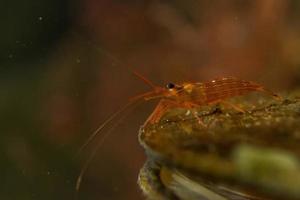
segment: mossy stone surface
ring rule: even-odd
[[[220,198],[230,199],[234,196],[244,199],[290,199],[300,199],[300,93],[294,93],[282,101],[278,101],[257,95],[257,104],[249,108],[246,97],[237,100],[237,104],[245,109],[246,113],[240,113],[232,109],[225,109],[219,106],[210,106],[199,108],[198,114],[207,127],[202,126],[191,114],[190,110],[180,109],[173,109],[164,114],[159,123],[147,125],[140,130],[139,139],[147,154],[148,161],[140,177],[144,180],[151,180],[150,182],[145,181],[139,184],[144,188],[149,183],[148,188],[159,185],[155,191],[167,200],[175,198],[182,199],[217,198],[199,187],[209,188],[215,195],[220,194]],[[147,177],[147,170],[150,175],[153,168],[156,173]],[[188,184],[192,184],[183,191],[183,187]],[[174,184],[184,184],[174,188]],[[157,182],[153,180],[155,174]],[[147,197],[151,197],[150,191]],[[201,196],[201,192],[207,195]],[[195,194],[198,189],[199,195]],[[185,198],[187,194],[192,195]]]

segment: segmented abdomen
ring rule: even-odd
[[[242,95],[248,93],[252,91],[265,91],[265,89],[260,85],[256,83],[248,81],[242,80],[237,79],[232,77],[228,78],[224,77],[225,78],[221,78],[206,82],[203,83],[202,88],[203,86],[203,91],[206,97],[206,103],[210,103],[232,97]]]

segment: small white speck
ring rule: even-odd
[[[187,116],[190,115],[191,111],[190,110],[186,110],[188,111],[184,114]]]
[[[163,127],[165,126],[160,126],[161,129],[165,128]]]
[[[217,80],[212,80],[211,82],[215,83],[216,81]]]
[[[40,16],[39,18],[38,16],[38,20],[41,21],[43,20],[43,17]]]

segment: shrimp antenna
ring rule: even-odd
[[[157,86],[152,83],[152,82],[142,75],[136,71],[134,70],[132,70],[133,74],[137,77],[143,81],[148,85],[154,89],[158,88],[157,87]]]
[[[101,124],[92,134],[87,140],[81,147],[78,152],[79,155],[97,136],[100,132],[110,124],[110,122],[114,120],[128,109],[130,108],[134,108],[141,103],[141,100],[145,100],[145,97],[150,96],[155,92],[152,92],[154,91],[148,92],[132,97],[127,104],[126,104],[114,113]],[[122,116],[122,117],[118,119],[118,121],[114,124],[105,132],[103,136],[99,141],[82,168],[82,169],[77,179],[76,185],[76,189],[78,192],[84,175],[89,166],[89,165],[93,160],[99,148],[102,144],[104,140],[109,134],[120,122],[123,118],[125,116]]]
[[[107,127],[110,123],[124,112],[129,108],[133,106],[137,106],[137,103],[141,102],[138,100],[142,100],[147,96],[153,94],[153,90],[152,92],[145,93],[140,95],[138,95],[128,100],[130,101],[114,113],[101,124],[89,137],[86,141],[80,148],[77,154],[77,155],[81,153],[101,132],[103,129]],[[110,132],[121,120],[117,120],[119,121],[116,123],[105,132],[103,136],[98,143],[96,147],[91,154],[88,159],[85,163],[78,177],[76,185],[76,190],[79,191],[80,185],[82,181],[82,179],[89,165],[92,161],[97,152],[98,149],[101,145],[104,140],[109,134]],[[100,52],[107,57],[111,59],[111,60],[119,65],[123,65],[123,62],[118,58],[105,49],[95,45],[94,46],[95,42],[88,39],[84,37],[88,44],[94,47],[99,52]],[[135,71],[132,67],[126,67],[137,77],[143,81],[148,85],[154,89],[158,88],[157,87],[156,85],[139,73]],[[80,35],[78,36],[82,37],[84,36]],[[79,34],[73,33],[74,34],[78,35]]]
[[[102,130],[113,120],[122,113],[128,108],[135,104],[139,100],[142,98],[136,98],[130,101],[122,107],[115,112],[100,125],[89,137],[86,141],[80,148],[78,152],[79,155],[94,139],[101,131]]]
[[[82,168],[80,173],[77,179],[76,185],[76,189],[77,193],[79,191],[82,180],[83,177],[90,164],[93,160],[98,150],[101,146],[106,137],[111,133],[111,132],[121,121],[125,116],[120,117],[117,122],[112,125],[109,129],[103,136],[99,141],[95,147]],[[134,106],[133,108],[140,104],[137,104],[142,102],[138,101],[129,101],[127,104],[122,107],[104,122],[89,138],[86,143],[82,146],[81,150],[87,146],[97,135],[101,130],[105,127],[114,119],[119,115],[125,111],[125,110]]]
[[[124,66],[124,63],[128,65],[126,67],[137,77],[143,81],[148,85],[154,89],[158,87],[149,80],[145,77],[136,71],[131,67],[130,66],[127,62],[122,61],[116,56],[112,54],[108,51],[105,49],[98,46],[96,46],[94,41],[90,41],[89,39],[85,38],[88,42],[88,44],[92,46],[99,52],[109,58],[118,65]],[[81,35],[80,35],[81,37],[83,36]]]

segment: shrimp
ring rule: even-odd
[[[168,83],[165,88],[155,86],[147,80],[144,81],[153,87],[153,91],[137,96],[135,99],[143,98],[146,101],[154,99],[160,98],[160,100],[153,112],[146,121],[145,124],[151,123],[149,124],[157,123],[165,112],[170,109],[177,107],[181,108],[192,109],[200,107],[206,105],[210,105],[218,103],[222,103],[233,108],[238,111],[244,113],[244,110],[226,101],[226,99],[247,94],[248,93],[257,91],[259,92],[263,92],[269,95],[278,100],[282,99],[280,96],[265,88],[261,85],[257,83],[251,81],[241,80],[237,78],[231,77],[222,77],[210,81],[194,83],[188,82],[180,84]],[[201,124],[203,124],[195,111],[193,114],[198,120]],[[146,78],[140,77],[144,79]]]
[[[164,87],[157,86],[143,76],[136,72],[133,72],[134,74],[152,88],[152,90],[141,94],[131,98],[128,103],[112,115],[103,123],[99,127],[88,139],[82,147],[80,151],[88,145],[107,125],[129,108],[141,101],[148,101],[156,99],[159,99],[159,103],[143,125],[158,123],[166,111],[172,108],[184,108],[193,110],[193,114],[200,124],[205,125],[197,114],[195,109],[205,105],[210,105],[218,103],[223,103],[231,107],[240,112],[245,112],[244,110],[226,101],[226,99],[247,94],[251,92],[263,92],[271,96],[276,99],[281,100],[280,96],[265,88],[261,85],[257,83],[232,77],[224,77],[204,82],[200,82],[196,83],[188,82],[180,84],[169,83]],[[82,169],[77,181],[76,189],[79,190],[80,184],[83,176],[88,166],[95,154],[98,148],[97,146]]]

